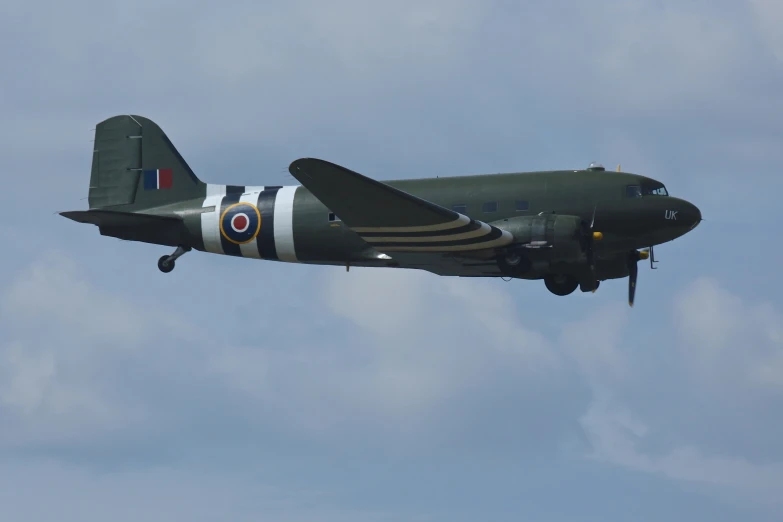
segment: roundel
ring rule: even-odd
[[[259,211],[253,204],[244,202],[233,204],[226,208],[221,216],[220,223],[220,229],[221,235],[231,242],[237,244],[243,244],[248,243],[254,240],[258,234],[261,226],[261,216]]]

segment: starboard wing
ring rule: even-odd
[[[514,241],[511,233],[425,200],[327,161],[311,158],[303,158],[295,161],[289,167],[290,173],[308,189],[346,225],[379,251],[384,252],[463,252],[491,249],[504,246]]]

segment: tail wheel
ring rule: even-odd
[[[164,273],[168,273],[172,271],[175,267],[175,260],[170,260],[170,256],[162,256],[158,262],[158,267],[160,271]]]
[[[577,279],[572,276],[564,274],[551,274],[544,277],[544,281],[547,288],[553,294],[560,296],[565,296],[574,292],[579,285]]]

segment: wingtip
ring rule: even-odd
[[[305,168],[306,168],[307,164],[312,158],[299,158],[290,163],[288,171],[294,178],[301,182],[300,176],[307,175]]]
[[[317,163],[330,163],[323,160],[317,158],[307,157],[303,157],[295,160],[290,163],[289,168],[289,173],[295,177],[310,165],[311,166]]]
[[[310,162],[325,162],[325,160],[317,159],[319,158],[307,157],[302,157],[292,161],[290,165],[291,166],[309,163]]]
[[[313,178],[313,174],[318,176],[322,173],[328,173],[329,170],[336,170],[350,175],[365,177],[354,171],[338,164],[323,159],[310,157],[304,157],[293,161],[289,166],[289,173],[299,180],[298,176],[303,175],[311,179]]]

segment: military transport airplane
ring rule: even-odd
[[[197,177],[156,122],[140,116],[119,115],[97,124],[88,197],[89,210],[61,212],[66,218],[98,226],[101,235],[177,248],[157,263],[161,272],[170,273],[179,257],[191,250],[258,259],[326,265],[422,269],[440,275],[471,277],[503,277],[543,281],[551,293],[564,297],[577,289],[594,292],[604,280],[629,277],[629,304],[633,306],[639,261],[648,258],[654,263],[653,247],[680,237],[698,225],[702,218],[699,209],[687,201],[670,196],[662,183],[645,176],[606,169],[595,163],[586,169],[426,178],[380,182],[324,160],[303,158],[290,163],[289,171],[302,185],[290,186],[244,186],[205,184]]]

